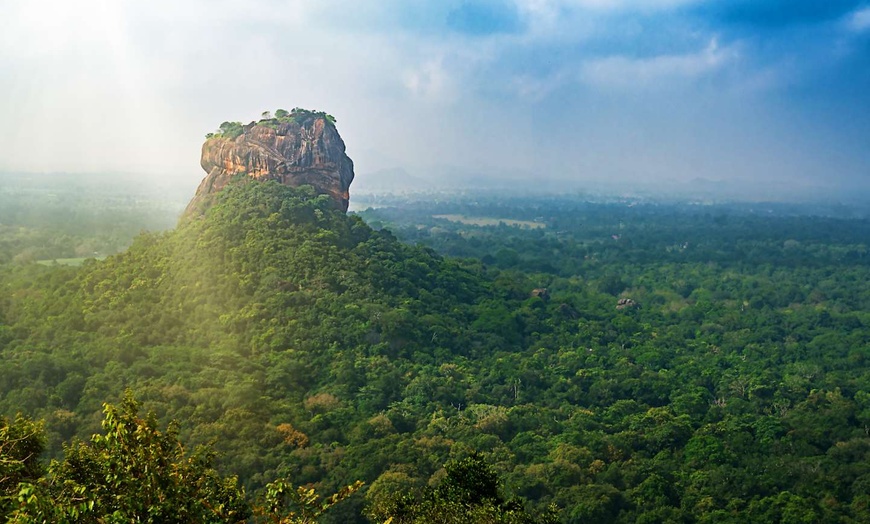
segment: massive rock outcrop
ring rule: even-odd
[[[213,195],[221,190],[237,175],[245,175],[257,180],[274,180],[289,186],[311,185],[317,193],[329,195],[341,210],[347,211],[349,200],[349,187],[354,177],[353,162],[345,153],[345,145],[329,115],[295,109],[292,113],[280,112],[280,117],[268,118],[243,126],[237,123],[224,122],[219,133],[208,136],[202,148],[201,166],[208,173],[199,186],[185,213],[189,215],[201,213],[209,204]]]

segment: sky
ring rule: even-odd
[[[195,182],[202,178],[198,155],[204,136],[225,120],[252,121],[267,109],[302,107],[335,114],[359,180],[378,171],[402,169],[419,179],[497,177],[516,183],[580,186],[602,181],[663,186],[700,181],[742,187],[749,193],[760,187],[848,192],[870,188],[870,1],[836,0],[257,0],[0,0],[0,171],[28,173],[58,172],[125,173]]]

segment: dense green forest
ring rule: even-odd
[[[167,434],[192,449],[205,444],[217,454],[194,465],[210,480],[204,500],[220,491],[225,500],[276,495],[276,479],[334,494],[359,480],[366,485],[318,518],[323,522],[427,522],[433,514],[495,522],[870,522],[870,267],[867,218],[828,218],[753,207],[596,204],[565,200],[396,205],[347,216],[310,191],[254,182],[230,186],[204,217],[184,221],[172,230],[138,235],[127,250],[79,268],[46,266],[9,256],[0,267],[0,398],[0,438],[33,424],[15,413],[43,422],[45,456],[59,460],[47,473],[64,479],[62,465],[78,455],[112,457],[100,444],[113,430],[102,404],[119,402],[128,388],[152,416],[145,426],[178,421]],[[532,221],[546,227],[482,226],[435,217],[457,215]],[[86,451],[64,442],[101,434]],[[41,476],[40,464],[30,464],[29,479]]]

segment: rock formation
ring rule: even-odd
[[[640,307],[640,305],[631,298],[620,298],[617,302],[616,309],[626,309]]]
[[[185,213],[187,215],[201,213],[211,200],[212,195],[220,191],[237,175],[245,175],[257,180],[274,180],[289,186],[311,185],[317,193],[329,195],[342,211],[347,211],[349,200],[349,187],[354,177],[353,162],[345,153],[345,145],[335,127],[333,118],[326,114],[296,109],[291,114],[280,110],[280,117],[264,119],[247,125],[225,122],[218,133],[209,134],[202,148],[201,166],[208,173],[199,186]]]
[[[544,302],[548,301],[550,297],[548,289],[544,288],[536,288],[531,291],[530,296],[534,298],[535,297],[541,298]]]

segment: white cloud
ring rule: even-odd
[[[406,72],[403,81],[404,86],[410,91],[412,95],[432,100],[447,98],[452,98],[454,94],[453,80],[445,68],[443,58],[437,58],[428,61],[420,66]]]
[[[535,101],[539,101],[547,97],[557,89],[562,86],[570,82],[564,69],[548,76],[540,77],[525,75],[514,78],[511,82],[511,86],[516,94],[521,98]]]
[[[862,9],[857,10],[847,17],[847,27],[853,31],[858,32],[862,32],[870,29],[870,6]]]
[[[599,87],[629,89],[654,87],[661,83],[676,80],[694,79],[718,70],[730,61],[736,59],[737,53],[733,48],[720,48],[714,38],[706,48],[696,53],[654,56],[649,58],[632,58],[624,56],[613,56],[590,60],[584,63],[580,72],[580,82]]]

